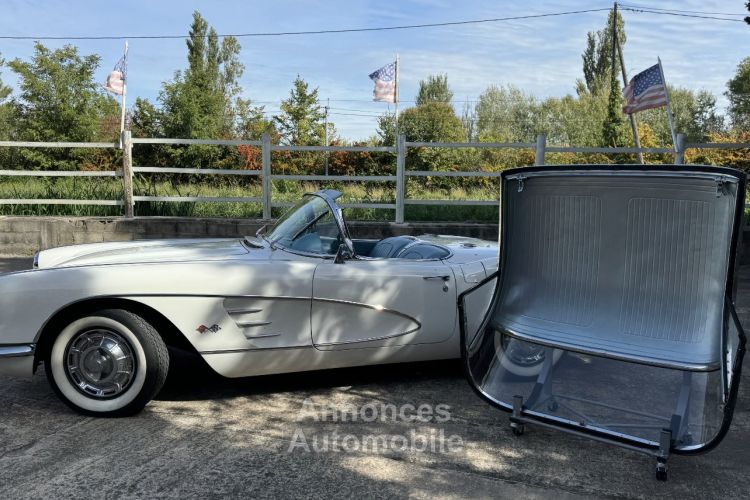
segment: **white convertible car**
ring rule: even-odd
[[[376,364],[460,357],[457,296],[498,269],[497,244],[468,238],[395,236],[379,240],[352,240],[336,200],[341,194],[328,189],[307,195],[266,233],[240,239],[146,241],[81,245],[45,250],[36,255],[33,270],[0,275],[0,374],[30,377],[43,362],[49,382],[63,401],[80,413],[102,416],[124,416],[138,412],[159,392],[168,372],[170,346],[194,350],[218,373],[228,378]],[[517,375],[534,375],[541,365],[540,352],[518,352]],[[498,337],[497,348],[503,350],[505,341]]]

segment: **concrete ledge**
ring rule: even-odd
[[[118,217],[107,218],[87,217],[0,217],[0,255],[8,257],[32,256],[37,250],[75,244],[144,239],[222,237],[239,237],[252,234],[269,221],[244,219],[204,219],[180,217],[138,217],[130,219]],[[496,224],[443,223],[430,222],[398,224],[386,222],[353,221],[349,225],[354,238],[379,238],[396,235],[445,234],[472,237],[489,240],[497,240],[498,229]]]

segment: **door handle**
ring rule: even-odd
[[[442,275],[440,276],[427,276],[422,278],[425,280],[439,280],[443,282],[443,284],[442,288],[443,292],[448,292],[449,288],[447,283],[451,280],[449,275]]]

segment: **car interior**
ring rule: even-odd
[[[378,240],[353,240],[356,255],[363,257],[382,259],[398,258],[403,259],[428,260],[437,260],[446,258],[450,256],[450,251],[445,247],[424,241],[412,236],[393,236]]]
[[[344,228],[339,228],[339,223],[329,206],[321,201],[307,202],[289,216],[285,216],[277,223],[277,227],[283,227],[280,237],[274,242],[290,250],[319,255],[335,255],[340,247],[349,237],[350,231],[343,214],[339,214]],[[387,237],[379,240],[362,239],[352,240],[355,256],[372,259],[393,259],[438,260],[450,257],[451,253],[446,247],[411,236],[404,235]],[[340,197],[342,193],[332,190],[325,190],[320,193],[334,199]],[[297,213],[302,216],[296,218]]]

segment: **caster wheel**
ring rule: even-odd
[[[660,463],[658,464],[657,464],[655,476],[658,481],[667,481],[668,476],[667,472],[667,468],[666,464]]]
[[[516,436],[520,436],[524,434],[525,426],[522,424],[511,423],[511,427],[512,433]]]
[[[550,412],[557,412],[559,408],[559,404],[555,401],[553,400],[548,403],[547,407]]]

